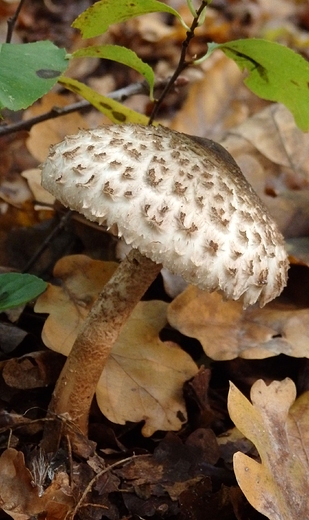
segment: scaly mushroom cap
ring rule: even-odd
[[[261,306],[279,295],[286,283],[288,263],[282,237],[266,209],[244,177],[236,163],[224,148],[214,142],[191,137],[163,127],[132,125],[114,125],[87,131],[81,131],[51,148],[49,156],[42,168],[42,185],[66,206],[84,215],[87,219],[112,226],[116,223],[119,233],[127,242],[157,263],[161,263],[173,273],[181,274],[186,281],[209,291],[221,290],[226,298],[238,299],[244,294],[244,305],[254,304],[259,298]]]

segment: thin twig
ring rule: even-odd
[[[66,518],[72,520],[73,520],[75,516],[78,511],[83,505],[83,503],[87,495],[91,490],[96,481],[104,474],[109,472],[116,467],[132,461],[139,457],[149,457],[151,454],[147,454],[143,455],[135,455],[131,456],[117,462],[105,468],[97,474],[93,478],[88,484],[82,494],[74,509],[67,514]]]
[[[160,98],[155,102],[154,107],[150,116],[148,124],[152,124],[161,106],[163,101],[172,88],[175,82],[180,75],[187,67],[191,65],[192,61],[186,61],[186,57],[189,45],[191,41],[195,35],[195,30],[199,23],[199,18],[202,12],[209,3],[209,0],[203,0],[199,8],[196,12],[196,17],[194,18],[190,28],[186,34],[186,39],[183,41],[179,60],[178,65],[175,71],[161,94]]]
[[[6,43],[10,43],[11,41],[14,29],[16,23],[22,7],[25,1],[26,0],[20,0],[20,2],[18,6],[14,15],[8,19],[7,24],[8,27],[6,39]]]
[[[70,104],[64,107],[53,107],[52,109],[45,113],[27,120],[0,127],[0,137],[6,135],[23,130],[29,131],[34,125],[47,120],[60,117],[74,112],[88,108],[92,106],[88,101],[83,100],[78,102]],[[132,96],[139,94],[145,94],[149,93],[149,88],[145,82],[138,82],[112,92],[105,96],[117,101],[122,102]]]
[[[57,225],[50,233],[41,244],[34,254],[23,268],[22,273],[28,272],[37,260],[46,249],[53,240],[63,229],[67,223],[72,217],[73,211],[69,210],[60,220]]]

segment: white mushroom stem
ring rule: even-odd
[[[79,333],[57,382],[49,408],[49,413],[58,415],[67,414],[69,418],[83,433],[87,434],[89,412],[92,400],[94,396],[98,382],[114,344],[123,326],[139,301],[161,270],[162,265],[156,263],[144,256],[137,250],[133,249],[117,269],[114,275],[105,286],[92,308]]]

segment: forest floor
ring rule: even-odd
[[[40,164],[47,158],[49,147],[81,129],[110,123],[105,115],[90,107],[15,130],[14,125],[25,122],[56,107],[64,108],[81,99],[59,85],[28,109],[17,113],[4,110],[0,130],[0,272],[16,271],[33,273],[50,283],[48,291],[35,302],[0,314],[0,518],[61,520],[65,518],[88,520],[110,519],[193,520],[257,520],[265,517],[248,503],[254,501],[255,485],[243,495],[233,471],[233,453],[242,452],[261,464],[270,456],[267,496],[278,508],[276,485],[292,489],[301,477],[291,465],[290,475],[281,475],[280,461],[273,454],[288,452],[291,416],[298,427],[298,437],[308,469],[309,419],[301,412],[309,408],[309,203],[309,137],[298,129],[286,108],[257,98],[243,83],[244,74],[220,51],[200,65],[186,69],[177,87],[166,97],[156,120],[177,131],[218,140],[229,150],[273,216],[285,238],[291,262],[288,285],[281,296],[262,309],[255,307],[243,310],[240,302],[223,302],[218,294],[204,294],[191,287],[179,288],[179,281],[161,274],[145,296],[119,349],[127,343],[132,351],[169,351],[164,371],[155,377],[156,363],[150,358],[140,366],[139,380],[126,357],[117,372],[112,362],[107,368],[109,385],[102,383],[91,411],[88,436],[84,436],[64,417],[46,417],[53,389],[81,320],[106,279],[101,272],[114,266],[122,254],[117,239],[104,229],[92,225],[79,215],[64,219],[67,211],[39,186]],[[190,56],[205,54],[208,41],[219,43],[249,37],[264,38],[279,42],[309,58],[309,3],[304,0],[212,0],[204,25],[198,28],[189,48]],[[162,13],[145,15],[111,27],[107,33],[92,40],[92,44],[112,43],[129,47],[154,68],[157,79],[164,81],[177,67],[185,31],[176,18]],[[86,45],[79,32],[71,28],[72,21],[92,3],[87,0],[25,1],[14,29],[13,43],[50,40],[70,53]],[[107,60],[82,58],[73,62],[66,74],[106,95],[142,80],[136,71]],[[254,411],[238,397],[231,405],[233,422],[227,404],[230,381],[248,398],[254,382],[261,380],[286,382],[272,394],[262,389],[260,408],[251,393]],[[54,453],[44,453],[40,447],[45,424],[66,424],[66,436],[57,433]],[[0,41],[6,40],[7,20],[15,13],[19,2],[0,0]],[[149,116],[153,104],[143,92],[127,98],[124,105]],[[238,419],[247,432],[256,420],[262,438],[263,452],[246,433],[235,428]],[[167,0],[189,23],[192,16],[184,0]],[[272,434],[280,422],[286,441]],[[267,409],[268,431],[265,435],[262,410]],[[283,412],[285,401],[294,406]],[[280,513],[272,518],[288,518]],[[133,386],[137,399],[131,399]]]

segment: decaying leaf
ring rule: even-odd
[[[309,513],[308,450],[309,396],[308,392],[294,403],[296,395],[296,388],[291,379],[287,378],[280,382],[274,381],[267,387],[263,380],[259,380],[251,387],[251,404],[232,383],[231,383],[228,401],[228,407],[231,418],[244,435],[254,443],[260,455],[261,462],[257,462],[239,451],[234,456],[234,470],[239,484],[250,503],[260,512],[265,515],[271,520],[278,520],[307,519]]]
[[[55,353],[48,351],[38,351],[16,358],[12,358],[4,362],[4,366],[2,372],[2,376],[6,384],[11,387],[25,390],[30,389],[44,387],[50,384],[55,383],[62,367],[61,359]]]
[[[139,303],[122,331],[104,370],[97,391],[97,401],[104,415],[113,422],[123,424],[127,421],[137,422],[145,421],[142,433],[147,437],[157,430],[178,430],[186,420],[186,409],[182,394],[183,384],[197,373],[197,368],[190,356],[174,343],[160,341],[159,332],[167,323],[166,312],[168,303],[160,301],[152,301]],[[54,268],[54,276],[63,281],[61,286],[49,286],[46,292],[37,300],[35,311],[49,314],[43,329],[42,338],[47,347],[68,356],[82,323],[89,311],[94,300],[115,269],[117,264],[92,260],[82,255],[75,255],[61,259]]]
[[[34,477],[26,466],[23,453],[11,448],[9,448],[2,453],[0,460],[0,507],[10,516],[15,520],[27,520],[44,512],[46,520],[52,520],[56,518],[63,518],[73,505],[73,501],[69,487],[69,480],[67,474],[58,474],[50,485],[46,490],[41,492],[39,486],[34,481]]]
[[[168,321],[175,328],[187,336],[196,338],[200,341],[206,354],[213,359],[220,360],[227,360],[239,357],[250,359],[262,359],[280,354],[284,354],[296,357],[309,357],[309,309],[298,309],[294,307],[273,302],[261,309],[254,306],[243,310],[241,301],[224,301],[218,293],[209,294],[190,285],[186,290],[172,301],[168,308]]]

